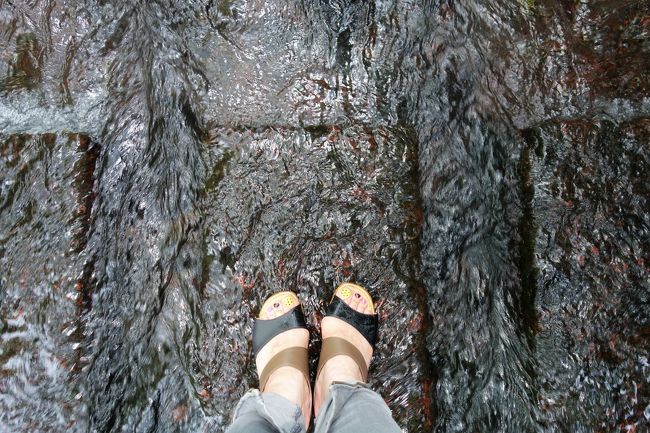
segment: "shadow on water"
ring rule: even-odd
[[[238,397],[257,383],[250,342],[251,323],[262,301],[273,291],[291,289],[299,293],[312,328],[311,361],[315,364],[320,344],[317,324],[338,282],[362,281],[379,301],[383,328],[369,380],[387,402],[400,426],[408,432],[645,432],[650,422],[648,269],[650,234],[648,176],[650,161],[650,7],[642,1],[381,1],[277,2],[216,0],[127,2],[13,1],[0,2],[0,383],[0,431],[223,431]]]

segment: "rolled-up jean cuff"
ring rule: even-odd
[[[348,382],[334,382],[330,385],[328,395],[321,405],[318,418],[316,424],[316,432],[328,432],[333,422],[341,421],[341,417],[345,411],[349,415],[349,410],[356,406],[361,402],[369,408],[371,408],[373,413],[366,415],[374,416],[388,420],[393,424],[386,431],[399,431],[392,418],[390,410],[380,395],[371,389],[369,385],[363,382],[352,381]],[[358,413],[352,417],[358,419]]]
[[[251,389],[241,398],[234,411],[233,418],[233,428],[238,418],[244,415],[254,413],[268,422],[280,433],[304,433],[305,420],[300,407],[287,399],[277,394],[266,392],[262,393],[255,389]]]

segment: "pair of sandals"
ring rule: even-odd
[[[375,311],[372,299],[368,292],[362,287],[356,284],[344,283],[337,288],[327,310],[326,317],[335,317],[347,323],[357,330],[367,341],[374,350],[377,337],[378,323],[378,315]],[[303,312],[297,297],[291,292],[281,292],[273,295],[263,304],[262,311],[279,302],[285,302],[284,306],[292,308],[280,316],[272,319],[259,319],[255,321],[253,329],[253,348],[256,358],[261,349],[275,337],[284,332],[293,329],[307,329],[306,323]],[[259,378],[259,390],[263,392],[270,376],[278,369],[284,367],[293,367],[300,371],[309,385],[308,349],[304,347],[297,346],[285,349],[276,354],[271,358],[262,371]],[[329,360],[340,355],[349,356],[357,365],[364,383],[366,382],[369,365],[367,365],[364,357],[357,347],[345,338],[331,336],[323,340],[316,378],[317,383],[322,369]],[[364,299],[370,314],[365,314],[357,311],[348,305],[345,301],[352,297],[353,293],[359,295]]]

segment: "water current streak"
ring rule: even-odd
[[[191,18],[178,9],[172,16],[162,11],[178,6],[161,2],[140,2],[133,5],[116,4],[114,35],[105,46],[106,55],[119,48],[119,53],[109,65],[109,100],[104,109],[105,126],[101,135],[102,149],[98,163],[98,193],[88,246],[94,260],[93,278],[96,282],[93,307],[86,318],[88,368],[85,383],[92,430],[111,431],[127,426],[135,430],[169,430],[174,423],[186,421],[191,387],[186,377],[190,363],[187,348],[196,337],[199,298],[195,282],[201,278],[200,218],[196,211],[204,169],[200,153],[201,128],[195,114],[194,91],[188,77],[192,68],[187,52],[183,50],[183,37],[174,27]]]
[[[489,20],[492,10],[477,16],[478,5],[447,4],[443,2],[439,10],[425,23],[417,68],[427,71],[422,83],[414,116],[420,139],[420,186],[425,217],[423,235],[421,240],[423,269],[432,323],[428,339],[429,349],[439,373],[435,398],[438,409],[437,431],[453,432],[480,431],[531,431],[535,426],[536,377],[530,317],[535,296],[530,290],[529,266],[532,253],[527,250],[530,234],[518,232],[518,219],[530,218],[530,210],[512,204],[529,201],[528,190],[518,188],[518,166],[517,149],[520,144],[497,106],[486,104],[491,94],[483,79],[490,60],[485,42],[471,37],[477,26],[489,30],[487,38],[496,38],[501,29],[492,29]],[[423,69],[432,57],[437,61],[429,69]],[[499,13],[513,13],[503,6]],[[465,35],[463,40],[458,39],[458,32]]]

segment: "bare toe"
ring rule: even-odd
[[[260,313],[259,318],[263,320],[267,320],[273,318],[274,309],[272,305],[264,305]]]
[[[364,314],[374,314],[374,306],[371,300],[367,299],[367,295],[359,291],[352,284],[342,284],[337,290],[335,295],[339,298],[354,310]]]
[[[299,301],[295,294],[291,292],[282,292],[272,296],[265,301],[260,310],[259,319],[266,320],[277,318],[298,305],[299,305]]]
[[[357,311],[359,311],[359,306],[361,299],[361,295],[357,293],[355,293],[351,298],[350,302],[348,304],[351,308]]]
[[[273,304],[274,310],[274,317],[276,317],[276,318],[280,316],[285,313],[283,303],[279,301],[277,301]]]

